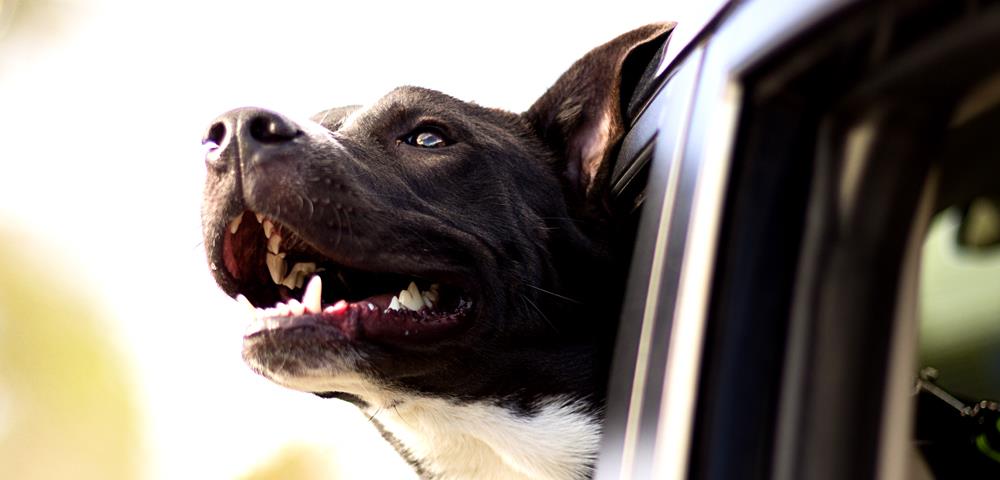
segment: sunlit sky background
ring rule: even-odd
[[[214,286],[206,267],[200,233],[199,206],[204,175],[200,137],[211,118],[234,107],[257,104],[301,117],[331,106],[368,102],[401,83],[425,86],[489,106],[522,111],[574,60],[591,48],[627,30],[651,21],[684,19],[686,6],[676,1],[335,2],[219,0],[145,2],[130,0],[45,0],[23,14],[0,43],[0,228],[26,234],[60,252],[45,268],[71,275],[106,314],[104,329],[126,358],[142,416],[145,440],[144,472],[148,479],[234,478],[261,464],[288,444],[306,443],[327,451],[347,478],[396,478],[406,470],[352,406],[278,388],[249,371],[238,356],[245,321],[239,308]],[[15,2],[0,0],[0,9],[10,9]]]

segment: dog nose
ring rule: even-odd
[[[209,149],[205,160],[215,168],[226,169],[233,163],[239,162],[244,165],[261,163],[274,156],[268,154],[268,150],[287,144],[303,133],[297,124],[283,115],[268,110],[250,107],[232,110],[222,115],[213,121],[203,138],[203,142]]]

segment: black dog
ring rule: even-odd
[[[251,108],[232,110],[213,122],[204,141],[211,144],[203,214],[205,242],[214,276],[224,291],[247,305],[254,320],[244,339],[244,358],[256,372],[286,387],[350,401],[365,411],[405,459],[424,477],[495,479],[534,478],[583,478],[591,475],[599,441],[610,355],[624,282],[608,244],[607,178],[623,128],[622,103],[639,76],[625,69],[632,52],[666,36],[673,25],[663,24],[639,28],[595,49],[571,67],[528,111],[520,115],[465,103],[438,92],[412,87],[397,88],[369,107],[341,107],[322,112],[309,121],[295,122],[277,113]]]

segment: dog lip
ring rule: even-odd
[[[434,341],[449,335],[466,322],[476,301],[466,295],[470,291],[460,272],[426,274],[359,269],[326,255],[291,228],[267,215],[249,210],[245,210],[227,220],[218,247],[212,251],[213,263],[222,264],[215,275],[219,284],[231,296],[239,299],[250,308],[251,323],[243,338],[249,342],[261,335],[302,329],[307,327],[336,332],[335,336],[343,341],[353,342],[362,340],[400,345]],[[308,286],[303,291],[274,283],[264,262],[264,254],[272,252],[268,243],[278,232],[297,247],[291,247],[287,258],[316,263],[318,268],[315,274],[307,274],[305,280],[321,277],[324,282],[331,282],[323,304],[323,294],[310,296]],[[424,286],[425,292],[414,286],[422,295],[435,292],[425,306],[395,310],[390,305],[395,296],[404,297],[401,291],[382,287],[407,278],[412,278]],[[354,285],[353,280],[361,281],[360,293],[368,290],[368,297],[348,303],[342,299]],[[442,297],[438,300],[436,287],[426,287],[432,280],[441,286]],[[300,310],[304,304],[312,305],[308,309],[293,311],[290,306],[293,301]],[[340,272],[347,276],[349,283],[337,283]],[[263,306],[277,303],[273,309],[258,309],[254,304]],[[347,308],[334,308],[343,303]],[[396,295],[385,291],[401,292]]]
[[[454,309],[448,312],[425,310],[416,311],[383,309],[367,299],[359,302],[340,302],[317,313],[308,312],[300,315],[280,315],[256,318],[244,335],[245,341],[253,341],[265,335],[273,335],[277,332],[287,332],[309,328],[332,329],[338,337],[350,342],[365,340],[391,344],[406,344],[432,342],[446,337],[464,324],[472,309],[472,303],[464,300]]]
[[[422,280],[452,286],[464,292],[473,291],[476,283],[472,271],[453,264],[444,264],[445,268],[431,267],[432,263],[413,261],[372,261],[380,255],[355,253],[342,249],[332,251],[312,241],[292,226],[271,215],[247,209],[227,219],[219,219],[218,230],[221,236],[212,245],[209,255],[217,283],[233,298],[242,293],[259,305],[270,304],[289,297],[275,294],[262,297],[252,293],[275,289],[283,284],[289,287],[289,291],[301,288],[314,270],[307,271],[297,286],[275,280],[274,272],[269,272],[270,266],[266,260],[269,253],[280,256],[285,268],[281,269],[280,275],[293,272],[296,261],[316,263],[317,268],[323,263],[372,275],[382,275]],[[274,236],[267,234],[269,223],[273,232],[282,236],[278,243],[273,243]]]

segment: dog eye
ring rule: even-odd
[[[409,145],[425,148],[440,148],[450,145],[452,142],[445,137],[441,132],[433,128],[421,128],[406,135],[402,140]]]

